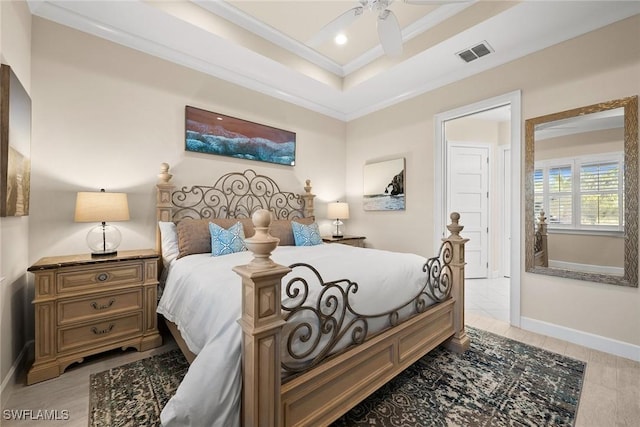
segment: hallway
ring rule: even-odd
[[[509,323],[509,308],[510,282],[509,278],[503,277],[492,279],[465,279],[465,313],[468,315],[477,315],[503,321]]]

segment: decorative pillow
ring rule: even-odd
[[[179,254],[178,237],[175,223],[171,222],[165,222],[162,221],[158,222],[161,238],[162,257],[164,266],[167,267],[171,262],[177,258]]]
[[[208,221],[225,229],[229,229],[234,225],[239,222],[241,223],[243,228],[245,237],[247,238],[252,237],[255,233],[254,226],[251,218],[215,218]]]
[[[246,251],[247,249],[244,243],[244,231],[242,222],[237,222],[228,229],[225,229],[212,222],[209,225],[211,237],[212,256],[219,256],[243,251]]]
[[[208,225],[210,221],[208,220],[203,220],[187,218],[179,221],[177,226],[179,253],[178,258],[193,254],[204,253],[211,253],[211,237]]]
[[[315,221],[315,217],[307,217],[305,218],[297,218],[293,220],[272,220],[269,232],[272,236],[280,239],[279,246],[295,246],[294,233],[293,234],[292,223],[297,222],[302,224],[309,225]]]
[[[212,222],[226,229],[238,222],[242,222],[245,233],[245,237],[251,237],[255,233],[251,219],[247,218],[239,219],[230,218],[198,219],[186,218],[181,220],[177,225],[179,255],[178,258],[193,254],[204,253],[212,253],[211,240],[211,236],[208,223]]]
[[[292,226],[295,243],[296,246],[311,246],[315,245],[322,244],[322,241],[317,223],[315,222],[309,225],[302,224],[295,221],[291,223]]]

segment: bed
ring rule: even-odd
[[[284,191],[272,179],[249,170],[224,175],[211,185],[193,185],[175,189],[167,163],[162,163],[157,185],[157,219],[164,228],[175,223],[183,235],[203,234],[203,224],[213,222],[225,228],[241,222],[248,237],[243,240],[248,250],[213,258],[206,250],[164,261],[165,286],[158,310],[191,366],[175,395],[163,410],[161,419],[164,426],[181,425],[305,426],[328,425],[432,349],[442,344],[459,353],[470,347],[464,326],[464,239],[460,235],[459,214],[451,213],[450,236],[443,240],[438,256],[427,260],[419,256],[323,243],[314,247],[286,246],[292,229],[314,229],[314,196],[308,179],[302,195]],[[387,282],[386,298],[375,297],[384,287],[368,290],[372,275]],[[171,244],[159,229],[157,237],[158,249],[164,254]],[[391,307],[382,308],[371,298],[390,301]],[[370,268],[356,269],[358,263]],[[182,247],[188,239],[178,239]],[[390,267],[398,265],[399,274]]]
[[[548,235],[546,219],[547,219],[543,210],[540,211],[537,224],[535,229],[534,250],[534,256],[535,266],[548,267]]]

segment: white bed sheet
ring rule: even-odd
[[[207,254],[191,255],[172,262],[163,294],[158,306],[158,312],[177,325],[190,350],[197,355],[174,396],[160,413],[163,427],[184,426],[239,426],[241,378],[241,329],[237,321],[241,314],[241,280],[231,267],[249,263],[253,257],[249,251],[213,258]],[[355,310],[363,314],[381,313],[401,305],[412,299],[424,286],[426,274],[421,270],[427,259],[413,254],[406,254],[334,244],[325,244],[309,247],[282,246],[273,251],[272,260],[286,266],[300,261],[314,266],[320,273],[325,282],[343,279],[349,279],[359,284],[358,293],[349,299]],[[383,322],[369,325],[369,334],[384,327]],[[321,287],[311,286],[311,293],[317,296]],[[283,302],[287,301],[283,286]],[[285,276],[283,284],[291,277]]]

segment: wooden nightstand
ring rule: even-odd
[[[116,256],[92,258],[89,254],[81,255],[42,258],[27,270],[35,274],[35,298],[33,302],[35,314],[35,360],[27,375],[27,385],[59,376],[71,363],[82,362],[86,356],[120,347],[124,350],[129,347],[142,351],[162,345],[162,338],[158,332],[156,311],[158,254],[152,250],[120,251]]]
[[[359,236],[345,236],[341,237],[323,236],[322,238],[323,242],[328,243],[338,243],[352,246],[357,247],[364,247],[364,241],[367,237]]]

